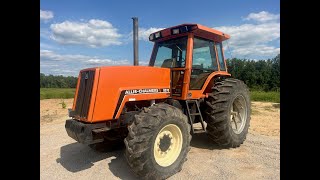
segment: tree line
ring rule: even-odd
[[[51,75],[46,75],[42,73],[40,73],[40,88],[76,88],[77,81],[77,77],[70,76],[66,77],[61,75],[57,76]]]
[[[232,74],[232,77],[242,80],[248,85],[250,89],[260,90],[267,91],[280,91],[280,53],[275,58],[266,60],[261,60],[257,61],[244,59],[236,59],[238,58],[227,59],[228,72]],[[46,75],[40,72],[40,88],[75,88],[77,83],[77,77],[69,76],[68,77],[62,76]]]
[[[250,89],[268,91],[280,91],[280,53],[277,56],[271,59],[265,60],[253,61],[255,60],[237,59],[238,58],[228,59],[227,62],[228,72],[235,78],[242,80],[248,85]]]

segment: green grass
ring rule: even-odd
[[[63,99],[74,98],[75,89],[73,88],[40,88],[40,99]],[[280,103],[280,92],[276,92],[272,91],[271,92],[257,91],[251,91],[251,100],[254,101],[264,101],[269,102]]]
[[[280,92],[270,91],[271,92],[257,91],[252,91],[250,92],[251,96],[251,101],[263,101],[267,102],[280,103]]]
[[[75,88],[40,88],[40,100],[45,99],[63,99],[74,98]]]

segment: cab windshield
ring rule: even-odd
[[[156,43],[154,51],[150,62],[150,66],[153,66],[167,68],[178,68],[185,67],[186,52],[187,44],[187,39],[189,39],[185,36],[186,37],[181,37],[157,43]]]

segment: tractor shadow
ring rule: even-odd
[[[88,169],[95,165],[93,163],[103,160],[105,160],[112,157],[111,161],[108,165],[110,170],[113,174],[115,176],[121,179],[136,180],[135,175],[130,171],[130,167],[127,165],[126,160],[124,156],[124,148],[125,148],[124,144],[117,145],[111,148],[101,148],[94,150],[86,145],[78,143],[73,143],[64,146],[60,148],[60,158],[56,158],[56,162],[60,164],[67,170],[74,173]]]
[[[212,150],[217,149],[224,149],[217,144],[211,141],[205,132],[201,133],[196,133],[192,135],[192,139],[190,143],[190,146],[195,148],[206,149]]]
[[[94,166],[94,163],[112,158],[110,162],[108,163],[109,169],[113,175],[121,179],[130,180],[137,180],[136,176],[130,171],[130,167],[127,164],[126,160],[124,156],[124,152],[125,148],[124,143],[118,144],[111,147],[101,148],[94,150],[86,145],[78,143],[73,143],[60,147],[60,157],[56,159],[56,162],[60,164],[67,170],[74,173],[88,169]],[[190,145],[195,148],[208,149],[212,150],[213,149],[220,149],[218,145],[211,142],[209,138],[207,137],[206,133],[198,133],[193,135]]]

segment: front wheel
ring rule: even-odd
[[[180,171],[184,162],[186,161],[186,156],[190,149],[190,142],[191,138],[190,131],[190,125],[188,124],[187,117],[183,114],[181,110],[173,106],[163,103],[157,104],[143,110],[139,114],[135,116],[133,123],[128,128],[129,132],[127,137],[124,141],[126,146],[126,151],[125,155],[129,165],[136,174],[145,179],[165,179]]]

